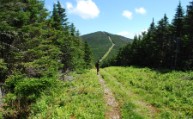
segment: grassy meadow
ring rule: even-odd
[[[33,119],[81,119],[102,119],[104,118],[105,108],[105,103],[103,97],[103,91],[98,81],[98,78],[93,70],[91,70],[84,74],[72,74],[74,78],[70,81],[61,82],[59,87],[58,87],[54,90],[53,88],[52,94],[47,95],[47,94],[42,95],[42,96],[36,103],[31,106],[31,113],[30,118]]]
[[[118,107],[121,113],[121,118],[124,119],[180,119],[184,118],[189,119],[193,118],[193,72],[179,72],[175,71],[167,72],[161,72],[149,69],[149,68],[121,67],[110,67],[99,70],[101,75],[105,81],[106,86],[112,91],[119,105]],[[31,119],[104,119],[107,111],[107,107],[106,103],[104,99],[104,89],[100,84],[95,69],[90,70],[86,70],[80,74],[74,73],[76,72],[70,74],[71,78],[65,81],[59,80],[55,80],[54,86],[51,86],[48,91],[43,91],[40,96],[36,101],[29,106],[30,112],[28,118]],[[13,111],[8,113],[14,113]],[[0,112],[0,118],[2,115]]]
[[[131,118],[135,119],[148,118],[156,118],[173,119],[188,118],[193,118],[193,72],[180,72],[174,71],[168,72],[162,73],[164,72],[155,71],[148,68],[123,67],[110,67],[101,70],[101,74],[108,85],[114,93],[116,98],[119,102],[121,111],[121,115],[123,119]]]

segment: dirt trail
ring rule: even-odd
[[[120,114],[120,110],[119,105],[114,96],[111,90],[107,87],[103,78],[99,75],[98,74],[98,78],[101,85],[104,91],[104,97],[107,107],[107,111],[105,113],[105,118],[108,119],[121,119]],[[111,46],[109,49],[100,60],[101,63],[109,54],[115,45],[112,40],[110,36],[108,36],[108,38],[112,45]]]
[[[119,105],[114,96],[111,90],[107,87],[103,78],[99,75],[98,74],[98,78],[100,83],[104,90],[104,98],[106,102],[107,108],[107,110],[105,114],[105,118],[108,119],[121,119],[121,116],[120,109]],[[153,119],[155,116],[159,111],[159,110],[150,104],[140,99],[138,99],[139,97],[137,95],[130,91],[125,90],[122,86],[123,85],[115,80],[117,85],[120,85],[120,89],[128,95],[128,96],[132,97],[131,100],[138,108],[135,111],[139,113],[147,113],[148,117]],[[110,36],[108,36],[108,38],[112,45],[109,49],[100,60],[101,63],[109,54],[115,45],[112,40]],[[113,76],[112,78],[114,78]]]
[[[137,106],[137,109],[136,107],[135,112],[137,112],[141,114],[146,113],[148,116],[148,118],[155,119],[156,115],[159,114],[159,110],[155,107],[149,103],[140,98],[139,96],[130,90],[126,90],[124,87],[124,85],[117,81],[117,80],[114,76],[110,74],[111,78],[114,82],[115,84],[119,86],[120,90],[122,90],[127,95],[132,98],[130,98],[130,101]]]
[[[122,118],[120,116],[120,110],[119,105],[114,96],[112,92],[106,85],[104,79],[101,79],[103,78],[99,75],[98,74],[99,81],[102,87],[103,87],[104,93],[104,98],[106,102],[107,108],[107,110],[105,114],[105,118],[108,119],[118,119]]]

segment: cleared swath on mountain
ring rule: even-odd
[[[119,49],[123,47],[128,43],[132,41],[131,39],[118,35],[113,34],[105,32],[99,31],[97,32],[88,34],[81,36],[83,40],[83,41],[87,41],[89,45],[90,46],[93,53],[94,59],[94,61],[96,61],[102,58],[102,57],[108,50],[112,45],[112,44],[109,39],[109,36],[112,40],[112,41],[115,45],[110,53],[107,58],[108,59],[114,56],[118,53]]]

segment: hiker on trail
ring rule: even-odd
[[[99,75],[99,61],[97,61],[95,65],[95,66],[97,70],[97,75]]]

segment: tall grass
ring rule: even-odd
[[[80,118],[89,119],[103,119],[104,117],[105,107],[105,103],[103,97],[103,91],[98,81],[98,77],[96,76],[95,72],[91,70],[84,74],[72,74],[74,78],[72,81],[61,82],[59,86],[54,89],[53,89],[52,93],[48,95],[46,94],[42,95],[42,96],[35,104],[31,106],[32,108],[30,118],[35,119],[42,119],[40,118],[53,119],[53,118],[60,119]]]
[[[135,108],[138,104],[133,99],[140,100],[140,102],[145,102],[146,106],[148,104],[154,107],[155,108],[157,113],[155,118],[193,118],[193,72],[179,72],[173,71],[166,73],[162,73],[146,68],[140,68],[142,69],[131,67],[109,67],[111,68],[106,68],[102,71],[101,72],[106,81],[107,81],[112,88],[117,87],[114,91],[116,94],[119,101],[123,103],[122,106],[122,112],[123,116],[126,115],[125,110],[126,112],[125,106],[126,108],[129,102],[131,104],[128,106]],[[145,118],[151,116],[144,113],[142,113],[142,111],[134,111],[137,113],[142,117]],[[130,97],[126,96],[123,92],[127,93],[127,95],[131,96]],[[117,83],[112,84],[112,82],[119,82],[116,84]],[[126,99],[122,101],[121,99],[125,99],[124,98]],[[132,92],[133,93],[129,93],[129,95],[128,92]],[[137,107],[136,108],[136,110],[138,110]]]

